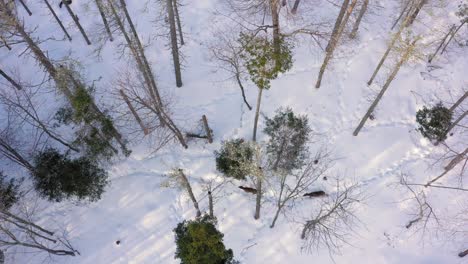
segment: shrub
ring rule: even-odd
[[[0,172],[0,209],[4,209],[8,210],[14,204],[18,201],[19,191],[19,182],[12,179],[8,181],[7,181],[6,177],[7,176],[2,173],[4,172]]]
[[[216,229],[215,224],[215,220],[209,216],[206,215],[198,219],[179,223],[174,230],[175,234],[175,240],[177,247],[175,257],[180,259],[182,264],[234,264],[233,255],[233,251],[230,249],[226,249],[223,243],[223,234]]]
[[[81,157],[76,159],[70,159],[67,155],[63,155],[54,149],[48,149],[35,156],[34,161],[34,169],[32,174],[36,190],[43,196],[50,200],[59,202],[65,199],[75,198],[81,200],[96,201],[100,199],[105,187],[108,183],[108,175],[106,171],[102,169],[92,160],[85,157]]]
[[[419,130],[423,136],[431,140],[442,141],[446,139],[448,130],[451,124],[452,117],[452,113],[448,108],[444,107],[442,103],[437,103],[434,107],[430,108],[425,107],[417,112],[416,116],[416,120],[419,124]]]
[[[241,180],[245,180],[245,177],[249,174],[250,170],[246,165],[252,162],[253,151],[250,145],[242,139],[235,139],[223,142],[222,148],[218,151],[215,151],[216,163],[216,167],[218,171],[222,173],[226,176]]]

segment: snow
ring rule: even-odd
[[[225,235],[225,245],[233,249],[235,257],[243,263],[334,263],[411,264],[468,263],[455,255],[468,243],[467,238],[451,238],[446,235],[426,234],[406,229],[405,225],[416,211],[403,187],[398,186],[400,171],[409,172],[423,183],[443,171],[440,167],[429,168],[427,157],[437,149],[416,131],[415,113],[436,90],[450,103],[459,95],[446,92],[449,88],[460,89],[467,86],[468,52],[466,48],[454,47],[448,53],[438,57],[434,64],[443,67],[430,73],[437,78],[425,77],[426,61],[418,61],[403,67],[378,106],[376,120],[368,120],[358,137],[351,136],[353,131],[370,104],[366,98],[381,87],[389,70],[383,68],[372,87],[365,85],[385,49],[389,38],[388,31],[397,12],[397,1],[375,1],[380,7],[364,19],[357,39],[343,43],[326,72],[320,89],[313,88],[324,53],[305,39],[295,49],[293,68],[274,81],[262,100],[262,113],[270,117],[278,107],[291,106],[295,112],[308,115],[311,127],[319,136],[320,144],[330,147],[339,159],[334,172],[362,184],[369,197],[356,213],[362,222],[339,254],[331,256],[325,247],[304,253],[300,233],[304,216],[310,215],[315,202],[300,203],[299,214],[286,218],[281,214],[275,229],[268,228],[274,212],[271,198],[267,194],[260,221],[252,219],[256,198],[237,189],[237,183],[228,185],[219,193],[215,208],[219,228]],[[106,263],[180,263],[174,257],[175,247],[173,229],[181,220],[195,218],[195,211],[187,195],[179,190],[160,187],[170,168],[184,167],[203,211],[208,209],[208,200],[202,187],[202,180],[217,176],[213,152],[220,148],[221,141],[235,137],[251,138],[254,115],[243,103],[238,87],[221,72],[210,58],[207,48],[215,21],[213,10],[222,6],[217,0],[188,1],[181,11],[188,43],[181,49],[184,54],[183,88],[176,88],[172,68],[171,56],[166,40],[160,37],[151,40],[147,53],[156,73],[158,84],[173,100],[177,123],[187,130],[193,129],[203,114],[207,116],[215,137],[215,143],[191,142],[187,151],[175,143],[153,154],[144,141],[133,141],[133,154],[127,159],[116,162],[110,169],[111,183],[100,201],[90,204],[66,202],[55,204],[39,200],[38,223],[47,225],[51,222],[66,229],[71,242],[82,254],[76,257],[54,257],[56,263],[85,264]],[[110,104],[115,98],[109,95],[111,79],[126,63],[116,55],[116,43],[107,43],[100,61],[89,55],[93,47],[86,46],[75,26],[68,26],[74,42],[49,41],[40,45],[55,58],[66,55],[73,48],[71,55],[82,62],[88,81],[101,77],[98,103]],[[448,219],[466,204],[466,194],[429,190],[440,215]],[[61,32],[42,5],[28,1],[34,16],[24,18],[29,27],[39,25],[37,36],[53,35],[61,39]],[[31,58],[16,56],[21,52],[18,48],[11,52],[0,50],[1,64],[9,69],[18,68],[25,78],[37,78],[42,75]],[[139,1],[127,1],[136,27],[146,43],[155,29],[152,20],[156,4],[150,3],[149,12],[143,12]],[[427,11],[422,13],[425,22],[432,19],[442,33],[455,20],[453,3],[444,9],[450,10],[448,17],[431,5],[432,18]],[[93,29],[93,23],[99,23],[98,16],[83,6],[85,1],[75,0],[72,6],[87,29]],[[6,252],[8,263],[43,263],[44,254],[17,254],[12,250]],[[257,89],[250,83],[246,90],[248,101],[255,105]],[[318,7],[334,10],[329,3],[321,3]],[[332,188],[331,182],[320,182],[323,188]],[[67,13],[61,9],[60,16],[68,23]],[[335,14],[322,14],[332,21]],[[264,125],[260,120],[259,132]]]

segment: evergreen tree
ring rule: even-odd
[[[253,151],[250,145],[242,139],[234,139],[222,142],[222,147],[219,151],[215,151],[216,162],[216,166],[217,170],[225,175],[225,176],[234,178],[240,180],[245,180],[245,178],[250,172],[250,167],[245,165],[252,163]]]
[[[175,234],[175,239],[177,246],[175,257],[180,259],[182,264],[233,264],[237,262],[233,258],[233,252],[231,249],[227,249],[223,243],[223,234],[216,229],[215,225],[216,220],[207,215],[195,220],[188,221],[184,221],[177,226],[174,230]]]
[[[269,160],[270,168],[276,171],[279,169],[286,172],[291,172],[292,170],[301,168],[308,153],[306,144],[311,130],[308,125],[308,120],[306,116],[296,116],[290,108],[276,110],[276,114],[272,119],[266,118],[264,133],[268,135],[269,139],[266,152]]]
[[[5,176],[0,170],[0,209],[4,209],[8,210],[13,204],[17,202],[19,193],[19,182],[13,179],[9,180],[9,182],[6,178],[6,174]]]
[[[451,124],[452,116],[452,112],[448,109],[440,102],[431,108],[426,108],[424,105],[423,109],[419,110],[416,115],[416,121],[418,122],[419,126],[418,130],[420,131],[422,135],[430,140],[433,140],[439,142],[445,140],[447,137],[447,132]]]
[[[76,159],[72,159],[54,149],[47,149],[34,157],[34,168],[32,174],[36,190],[43,196],[50,200],[59,202],[65,199],[76,198],[80,200],[96,201],[100,199],[105,187],[108,183],[108,175],[106,171],[100,168],[96,162],[85,157],[81,157]]]

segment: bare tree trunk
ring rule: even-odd
[[[447,39],[452,32],[454,29],[455,31],[455,25],[453,25],[448,32],[444,37],[441,42],[440,44],[436,50],[433,54],[429,56],[428,62],[431,63],[432,61],[435,57],[444,44]]]
[[[374,101],[360,122],[358,126],[353,133],[354,136],[357,136],[362,128],[369,117],[373,112],[375,108],[385,93],[389,86],[396,76],[401,67],[409,58],[413,52],[415,48],[415,45],[418,39],[415,39],[411,44],[406,50],[400,60],[394,68],[383,87]]]
[[[180,18],[180,15],[178,9],[178,5],[177,0],[173,0],[174,12],[177,24],[177,26],[179,34],[180,45],[183,46],[185,43],[183,35],[182,26]]]
[[[7,75],[4,71],[0,69],[0,75],[1,75],[17,89],[20,90],[22,90],[22,88],[17,82]]]
[[[386,51],[379,62],[370,79],[367,84],[370,85],[372,84],[377,74],[387,58],[396,42],[400,39],[401,34],[403,30],[406,26],[408,22],[408,18],[406,18],[398,31],[393,37]]]
[[[297,12],[297,10],[301,0],[295,0],[293,7],[291,10],[292,15],[293,14],[296,14]]]
[[[458,255],[461,259],[462,258],[468,255],[468,249],[466,249],[466,250],[459,253]]]
[[[425,187],[427,187],[441,178],[454,168],[455,166],[463,160],[468,153],[468,148],[466,148],[464,152],[460,153],[454,157],[446,167],[444,167],[444,171],[445,170],[442,174],[425,184]]]
[[[449,111],[453,112],[468,96],[468,91],[466,91],[463,96],[461,96],[449,110]]]
[[[30,10],[24,2],[23,0],[19,0],[19,1],[24,8],[27,12],[29,15],[30,16],[32,16],[32,12]]]
[[[0,153],[2,154],[10,160],[27,169],[32,172],[33,170],[34,172],[34,167],[20,154],[7,142],[3,140],[4,139],[0,137]]]
[[[463,25],[467,23],[468,20],[466,20],[462,22],[458,27],[451,35],[449,39],[445,45],[441,53],[442,54],[444,53],[447,47],[454,37],[463,26]]]
[[[64,4],[68,13],[69,13],[82,35],[88,45],[91,45],[91,43],[86,33],[80,23],[78,18],[71,9],[69,5],[68,1],[63,1]]]
[[[209,207],[209,214],[211,218],[214,218],[214,210],[213,201],[212,192],[210,191],[208,191]]]
[[[345,27],[354,8],[357,2],[357,0],[352,0],[351,4],[350,4],[337,33],[333,36],[332,34],[332,37],[329,43],[329,48],[327,52],[323,63],[320,69],[318,78],[315,86],[317,89],[320,88],[323,75],[328,64],[331,59],[336,48],[339,40],[340,39]],[[349,0],[345,0],[345,1],[344,5]]]
[[[453,122],[447,130],[447,134],[456,126],[457,126],[459,122],[465,118],[468,114],[468,110],[466,111],[458,118]]]
[[[335,22],[333,30],[329,41],[325,50],[327,51],[325,52],[329,52],[330,48],[332,44],[336,38],[336,36],[340,27],[347,8],[349,4],[349,0],[344,0],[337,18]]]
[[[244,85],[243,87],[240,77],[240,75],[237,71],[235,76],[238,84],[241,90],[242,95],[244,102],[247,106],[249,110],[252,110],[252,108],[248,102],[246,98],[245,92],[244,89]]]
[[[144,133],[144,135],[148,135],[149,133],[148,129],[143,123],[141,119],[136,111],[132,105],[130,101],[122,89],[119,91],[121,95],[131,112],[135,118],[140,127]]]
[[[108,33],[109,37],[109,39],[112,43],[113,39],[112,33],[111,31],[105,14],[104,11],[101,0],[95,0],[97,6],[104,25],[107,33]]]
[[[208,121],[205,114],[204,116],[203,114],[202,119],[203,125],[205,129],[207,138],[209,143],[213,143],[213,138],[211,130],[208,124]]]
[[[12,49],[8,44],[6,40],[5,40],[3,36],[0,36],[0,40],[2,40],[2,43],[3,41],[5,47],[9,50],[11,51]]]
[[[190,199],[191,199],[196,210],[196,216],[199,217],[201,216],[201,211],[200,211],[198,203],[194,195],[190,184],[185,174],[184,174],[182,169],[179,169],[179,173],[185,187],[189,195]]]
[[[49,3],[48,0],[44,0],[48,8],[61,28],[62,30],[65,34],[69,41],[72,41],[72,39],[68,32],[59,18],[55,12],[52,7]]]
[[[262,177],[259,175],[257,175],[256,190],[257,190],[256,199],[256,205],[254,219],[259,219],[260,217],[261,204],[262,194]]]
[[[278,203],[277,209],[275,213],[275,215],[270,226],[270,228],[274,228],[277,220],[281,211],[283,206],[279,204]]]
[[[415,7],[414,11],[409,18],[409,21],[406,27],[410,25],[412,25],[419,13],[422,8],[427,2],[427,0],[420,0],[419,4]]]
[[[270,9],[272,18],[273,34],[273,42],[274,50],[275,54],[279,55],[281,53],[281,49],[280,45],[281,45],[280,41],[281,41],[280,35],[279,14],[279,0],[270,0]],[[277,58],[276,62],[277,66],[280,62]]]
[[[170,35],[172,51],[173,61],[176,80],[176,86],[178,87],[182,87],[181,67],[180,65],[179,50],[177,40],[177,32],[175,19],[174,14],[173,0],[166,0],[167,3],[168,21],[170,28]]]
[[[410,6],[410,3],[413,1],[411,0],[407,0],[405,7],[404,7],[399,16],[392,26],[391,29],[392,31],[394,28],[398,23],[403,16],[404,14]]]
[[[361,21],[367,10],[368,5],[369,1],[370,0],[364,0],[364,2],[363,3],[357,19],[354,25],[351,33],[350,34],[350,38],[355,38],[359,29],[359,28]]]
[[[254,123],[253,137],[253,141],[256,142],[257,128],[259,118],[260,110],[261,101],[262,97],[263,90],[264,89],[260,88],[259,89],[257,100],[257,103],[255,116]]]

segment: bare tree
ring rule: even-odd
[[[19,1],[29,15],[30,16],[32,16],[32,13],[28,7],[25,3],[24,0],[19,0]]]
[[[434,53],[429,56],[428,62],[431,63],[432,61],[436,56],[442,47],[446,42],[446,41],[451,34],[452,34],[456,27],[453,25],[448,32],[444,37],[442,40],[440,44]]]
[[[296,14],[297,12],[297,10],[301,0],[295,0],[293,7],[291,10],[292,15],[293,14]]]
[[[414,4],[414,9],[413,7],[412,11],[409,16],[409,20],[407,25],[406,26],[412,25],[413,24],[415,20],[422,8],[428,1],[429,0],[413,0]]]
[[[64,26],[62,22],[57,15],[53,8],[50,4],[48,0],[44,0],[45,3],[49,10],[52,14],[55,19],[64,33],[70,42],[72,39],[68,32]]]
[[[180,63],[179,50],[177,38],[177,34],[176,21],[175,17],[174,12],[173,0],[166,0],[166,9],[168,13],[168,20],[170,31],[171,46],[173,59],[174,68],[176,80],[176,86],[181,88],[182,84],[181,67]]]
[[[109,39],[112,43],[113,39],[113,37],[112,32],[110,28],[109,23],[106,17],[106,15],[103,4],[101,1],[102,0],[95,0],[97,6],[101,17],[106,31],[109,37]]]
[[[458,153],[456,152],[453,156],[453,157],[450,161],[444,168],[444,172],[438,176],[426,183],[425,187],[429,186],[440,179],[457,166],[458,164],[463,162],[460,175],[463,175],[466,169],[468,162],[468,148],[467,148],[462,152]]]
[[[74,13],[70,7],[70,3],[67,1],[62,1],[62,4],[63,2],[65,6],[67,11],[72,18],[75,24],[78,28],[87,44],[90,45],[91,45],[91,43],[87,35],[80,22],[79,23],[79,19]]]
[[[335,39],[342,24],[343,18],[346,12],[346,10],[349,4],[349,0],[344,0],[339,13],[335,22],[333,30],[329,41],[326,48],[326,52],[329,52],[333,41]]]
[[[186,44],[185,43],[183,34],[182,25],[179,12],[179,6],[180,4],[177,0],[173,0],[174,12],[175,17],[179,34],[180,45],[182,46]]]
[[[352,0],[351,4],[348,7],[348,0],[345,0],[343,4],[342,9],[347,9],[344,16],[341,21],[340,14],[336,22],[335,26],[339,23],[338,29],[336,33],[332,33],[332,36],[329,42],[328,47],[325,58],[320,69],[317,81],[315,87],[320,88],[323,75],[327,66],[329,62],[332,58],[335,50],[346,26],[350,16],[358,0]]]
[[[355,214],[356,208],[358,204],[362,203],[365,198],[361,189],[357,184],[348,185],[343,183],[341,179],[336,179],[336,193],[329,195],[328,199],[325,199],[318,210],[314,215],[311,220],[307,220],[302,230],[301,237],[304,241],[303,250],[310,251],[321,247],[325,247],[331,252],[339,252],[341,245],[347,243],[348,237],[354,233],[354,227],[360,222]]]
[[[366,113],[353,133],[354,136],[357,136],[369,117],[374,111],[376,107],[380,101],[390,85],[396,76],[402,65],[410,59],[414,54],[416,47],[416,43],[420,37],[417,37],[407,46],[398,63],[396,64],[381,90],[371,105]]]
[[[1,75],[12,85],[17,89],[20,90],[22,90],[22,88],[20,84],[14,80],[7,74],[1,69],[0,70],[0,75]]]
[[[350,38],[355,38],[359,29],[360,24],[367,10],[368,6],[369,0],[363,0],[363,2],[357,18],[354,25],[351,33],[350,34]]]
[[[174,168],[168,175],[168,179],[163,184],[164,187],[175,187],[183,189],[187,190],[186,191],[193,203],[193,205],[196,211],[196,216],[199,217],[201,216],[201,211],[200,211],[197,199],[196,199],[189,181],[187,177],[184,173],[182,169],[178,168]]]
[[[274,227],[280,213],[284,212],[288,204],[294,203],[295,200],[302,198],[305,192],[319,179],[332,167],[332,160],[329,152],[325,149],[320,149],[314,157],[310,158],[304,168],[296,172],[290,173],[284,173],[281,171],[277,171],[275,175],[271,178],[277,179],[278,183],[273,183],[274,186],[278,186],[275,192],[276,196],[276,211],[273,219],[270,228]]]

